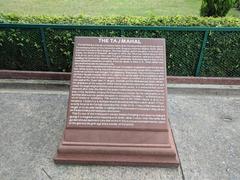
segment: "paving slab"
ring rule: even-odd
[[[168,106],[170,119],[181,162],[181,167],[177,168],[141,167],[117,166],[75,165],[55,165],[52,159],[56,152],[59,143],[62,136],[66,120],[67,103],[68,95],[68,82],[46,81],[25,81],[19,80],[11,81],[5,80],[0,82],[0,179],[6,180],[17,179],[47,179],[68,179],[72,180],[83,179],[100,179],[115,180],[122,179],[126,180],[157,179],[230,179],[232,180],[240,179],[240,95],[239,86],[224,86],[212,88],[202,85],[191,86],[175,85],[169,85]]]
[[[235,180],[240,179],[240,96],[223,96],[207,94],[205,95],[187,95],[171,94],[169,97],[169,108],[171,123],[174,133],[175,139],[180,156],[185,179],[224,179]]]
[[[62,136],[66,120],[67,103],[68,95],[67,91],[46,90],[16,89],[10,88],[12,89],[0,89],[0,96],[1,101],[0,106],[0,132],[1,130],[0,137],[1,141],[0,146],[0,179],[12,180],[19,179],[26,180],[39,179],[76,180],[83,179],[90,180],[94,179],[101,180],[117,180],[124,179],[129,180],[134,179],[138,180],[145,179],[170,179],[174,180],[182,179],[181,171],[180,168],[137,167],[112,166],[80,165],[58,165],[54,164],[53,159]]]

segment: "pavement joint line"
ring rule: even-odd
[[[168,120],[170,127],[173,139],[174,145],[175,143],[176,151],[178,156],[179,162],[179,167],[181,172],[182,180],[185,180],[185,177],[182,165],[180,156],[177,145],[174,134],[171,123],[171,121],[169,118]]]
[[[30,80],[32,79],[28,80],[30,79],[25,80],[21,79],[0,79],[0,85],[1,83],[6,84],[14,84],[12,83],[19,84],[33,84],[46,85],[51,84],[55,85],[53,84],[62,85],[69,85],[70,83],[70,81],[68,80]]]
[[[225,90],[226,88],[226,90],[231,89],[236,90],[240,90],[240,85],[221,85],[205,84],[167,84],[168,89],[169,88],[188,89],[221,89]]]
[[[68,91],[54,90],[34,90],[30,89],[32,90],[20,89],[6,89],[4,90],[0,89],[0,94],[20,94],[18,93],[23,94],[46,94],[61,95],[68,95],[69,93]]]
[[[52,177],[48,174],[44,168],[42,168],[42,170],[49,179],[52,179]]]
[[[179,159],[179,167],[181,174],[182,180],[185,180],[185,177],[182,165],[180,158]],[[176,148],[178,156],[179,156],[179,154],[176,143],[175,144]]]

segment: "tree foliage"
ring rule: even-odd
[[[222,17],[226,16],[226,15],[233,6],[235,2],[235,0],[202,0],[202,3],[200,13],[201,16],[206,16],[211,17],[209,16],[218,17]]]
[[[240,9],[240,0],[236,0],[235,5],[235,6],[239,11]]]

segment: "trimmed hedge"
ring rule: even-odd
[[[50,63],[50,70],[46,63],[39,29],[21,29],[17,28],[5,29],[0,29],[0,69],[33,70],[50,71],[70,71],[72,58],[73,44],[73,40],[74,36],[121,36],[120,30],[100,30],[58,29],[48,28],[44,30]],[[70,24],[87,25],[91,24],[98,25],[131,25],[154,26],[185,26],[240,27],[240,19],[231,17],[223,18],[211,18],[178,16],[172,17],[159,17],[155,16],[147,17],[127,17],[123,16],[115,17],[91,17],[87,16],[69,17],[30,16],[24,17],[12,15],[8,15],[0,14],[0,22],[5,23],[49,24]],[[194,31],[155,31],[133,30],[128,30],[123,33],[127,37],[148,37],[155,38],[159,37],[166,38],[167,46],[167,63],[168,75],[189,76],[193,76],[195,72],[204,35],[204,32]],[[232,32],[210,32],[208,41],[206,46],[206,50],[204,58],[204,63],[201,69],[200,76],[215,76],[240,77],[240,31],[234,31]]]
[[[94,17],[81,15],[73,17],[74,16],[19,16],[12,14],[0,14],[0,23],[17,23],[40,24],[70,24],[87,25],[91,24],[92,25],[130,25],[153,26],[196,26],[227,27],[240,27],[240,18],[231,17],[219,18],[209,17],[187,16],[152,16],[148,17],[132,16],[126,16]]]

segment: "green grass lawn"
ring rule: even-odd
[[[0,0],[0,12],[9,13],[14,13],[20,15],[73,15],[75,16],[81,14],[89,15],[93,16],[122,15],[134,15],[138,16],[155,15],[166,15],[170,16],[177,15],[199,15],[199,11],[201,3],[201,0]],[[240,11],[235,10],[233,9],[229,14],[236,17],[240,17]]]

